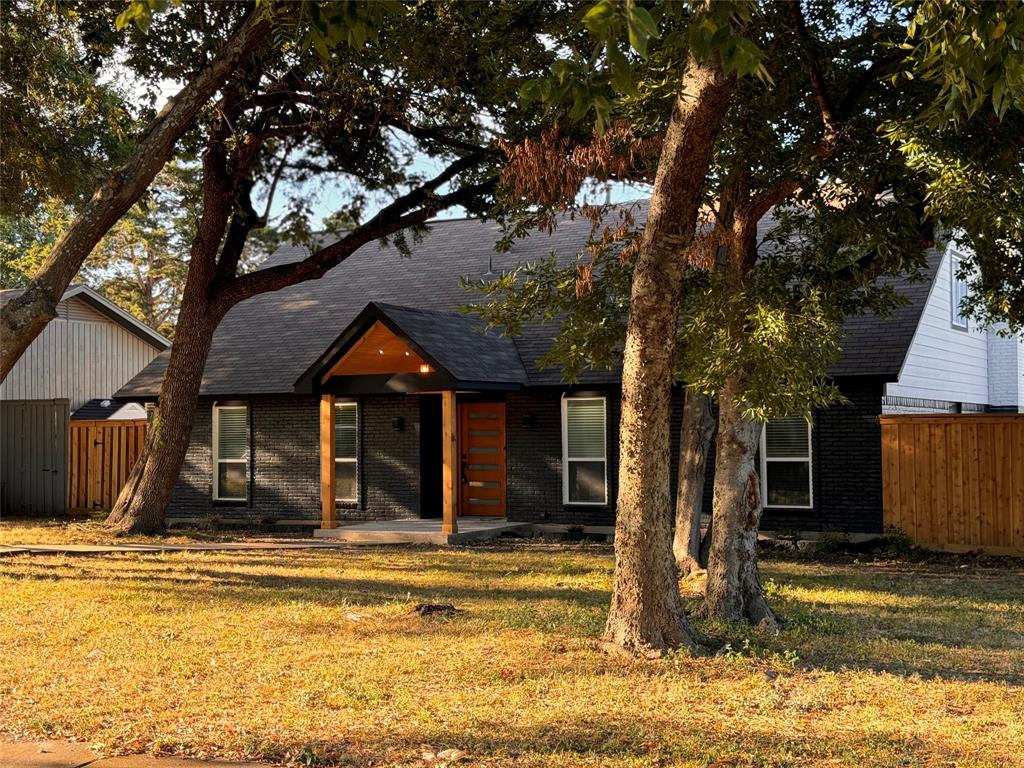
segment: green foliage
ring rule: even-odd
[[[646,5],[633,0],[598,0],[582,15],[581,24],[588,34],[590,45],[572,34],[559,38],[559,49],[570,53],[553,62],[549,75],[526,81],[521,92],[523,99],[544,103],[573,122],[580,122],[593,112],[597,134],[603,133],[613,114],[643,91],[665,85],[675,94],[679,77],[690,54],[700,61],[718,55],[724,71],[742,76],[753,75],[764,83],[771,82],[762,49],[742,32],[758,6],[753,0],[712,0],[708,2],[663,2]],[[653,67],[641,65],[650,57]]]
[[[0,214],[0,284],[4,287],[24,287],[31,276],[42,262],[51,247],[70,220],[70,208],[52,196],[28,214]]]
[[[368,42],[376,42],[388,15],[404,12],[406,4],[397,0],[333,0],[327,3],[320,0],[304,0],[302,7],[304,13],[308,15],[309,23],[306,41],[316,50],[325,61],[329,61],[331,57],[330,51],[338,45],[345,44],[356,50],[363,49]]]
[[[117,17],[115,21],[115,29],[121,30],[130,25],[134,24],[143,34],[148,33],[154,13],[164,12],[168,6],[168,0],[126,0],[127,6]],[[172,0],[176,6],[181,4],[181,0]]]
[[[155,179],[147,196],[112,228],[86,264],[82,274],[86,281],[124,309],[165,335],[173,336],[181,295],[187,276],[189,244],[194,234],[195,210],[198,192],[193,165],[179,164],[170,167]]]
[[[537,361],[540,367],[560,367],[567,381],[574,382],[587,370],[614,368],[621,359],[621,349],[625,337],[631,274],[631,266],[609,255],[601,259],[596,269],[599,273],[591,290],[578,294],[579,267],[585,262],[561,265],[553,254],[550,258],[522,265],[494,280],[463,278],[462,285],[469,290],[482,293],[485,299],[467,305],[464,310],[479,314],[489,326],[509,335],[518,335],[524,322],[539,322],[557,324],[559,329],[548,352]]]
[[[979,302],[1023,318],[1024,295],[1022,127],[1016,115],[1019,52],[1018,4],[922,3],[911,8],[883,8],[857,0],[834,4],[801,4],[802,24],[795,24],[792,4],[645,4],[658,35],[629,35],[634,3],[608,1],[593,4],[583,20],[589,36],[599,41],[588,58],[577,40],[577,53],[556,63],[554,83],[528,82],[529,95],[557,106],[584,80],[608,95],[611,112],[590,111],[587,93],[580,90],[569,115],[576,119],[591,118],[599,133],[609,118],[624,116],[644,136],[664,129],[684,55],[721,55],[724,68],[742,75],[732,107],[718,142],[706,190],[707,208],[716,209],[739,190],[751,200],[780,188],[774,234],[757,244],[758,257],[727,285],[723,275],[696,270],[687,278],[678,343],[677,375],[690,385],[715,395],[728,377],[739,378],[753,419],[803,413],[840,400],[826,373],[840,353],[844,317],[870,311],[884,316],[901,302],[884,278],[895,275],[917,275],[934,235],[953,229],[976,253]],[[577,291],[580,266],[530,265],[481,290],[501,307],[475,306],[492,325],[509,329],[519,322],[513,315],[562,323],[563,331],[543,363],[561,365],[570,381],[589,368],[616,364],[627,314],[629,269],[602,256],[586,264],[586,290]],[[718,225],[729,231],[729,213],[720,209]],[[960,100],[946,111],[952,93]]]
[[[156,178],[146,196],[114,225],[87,260],[77,279],[98,290],[121,307],[165,335],[172,337],[182,289],[186,279],[189,244],[194,233],[195,209],[198,203],[195,166],[177,163],[169,167]],[[73,215],[73,207],[50,197],[38,210],[27,216],[0,216],[0,280],[5,287],[26,286]]]
[[[1007,321],[1010,331],[1024,331],[1024,163],[1020,160],[1024,154],[1024,3],[980,1],[922,2],[908,28],[904,77],[926,82],[934,94],[923,111],[895,116],[883,126],[885,134],[904,157],[906,165],[924,184],[928,218],[941,222],[966,252],[962,270],[971,287],[965,310],[984,325]]]
[[[116,83],[100,81],[89,57],[89,46],[78,27],[79,13],[72,8],[36,0],[19,0],[5,3],[0,31],[0,111],[3,115],[3,140],[0,144],[0,216],[35,216],[50,196],[67,203],[78,203],[92,190],[98,178],[125,158],[136,124],[122,89]]]
[[[743,381],[742,395],[748,419],[763,421],[782,416],[803,414],[809,418],[811,409],[846,402],[827,377],[826,370],[839,358],[843,317],[822,289],[814,286],[792,287],[774,269],[757,270],[747,289],[742,291],[728,290],[720,278],[713,279],[710,286],[681,321],[684,337],[682,371],[687,385],[709,394],[719,394],[728,379]]]
[[[902,46],[908,51],[907,64],[901,75],[907,79],[920,78],[939,86],[932,107],[932,125],[938,125],[949,119],[959,122],[974,115],[987,106],[1001,120],[1010,109],[1024,110],[1024,3],[1009,1],[956,0],[928,0],[919,4],[916,13],[907,28],[907,40]]]
[[[897,526],[887,525],[884,530],[881,550],[888,556],[896,558],[906,558],[912,555],[917,548],[912,539],[909,535]]]
[[[1024,152],[1024,112],[1009,113],[1000,123],[977,121],[959,131],[935,131],[916,124],[894,126],[889,134],[905,157],[907,166],[921,177],[926,185],[928,215],[945,225],[957,240],[966,257],[962,264],[964,275],[971,287],[964,310],[984,325],[1006,321],[1010,331],[1024,332],[1024,164],[1020,159]]]

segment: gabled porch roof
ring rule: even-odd
[[[491,390],[516,390],[528,383],[528,378],[513,341],[492,330],[488,331],[478,319],[464,314],[441,312],[374,302],[370,302],[295,383],[295,392],[303,393],[358,394],[392,392],[412,393],[456,389]]]

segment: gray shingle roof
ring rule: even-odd
[[[523,386],[529,382],[513,340],[485,327],[479,318],[465,314],[398,306],[372,301],[353,321],[296,383],[298,391],[312,391],[311,387],[327,373],[375,321],[381,322],[409,344],[414,350],[451,379],[464,385],[482,384]]]
[[[291,393],[297,380],[324,352],[371,301],[390,306],[389,312],[411,313],[418,309],[435,313],[419,332],[430,338],[432,323],[471,322],[455,313],[477,297],[459,286],[460,277],[479,278],[555,254],[563,265],[574,261],[587,241],[591,225],[584,219],[562,221],[552,234],[538,231],[515,243],[509,251],[501,254],[493,249],[501,234],[497,224],[473,219],[435,221],[421,241],[412,245],[412,256],[402,256],[396,248],[368,244],[322,278],[251,298],[230,310],[218,328],[204,373],[201,394],[216,396]],[[901,279],[896,285],[912,302],[887,320],[870,315],[849,318],[843,357],[831,372],[837,376],[860,375],[896,379],[927,296],[929,283],[911,283]],[[521,334],[512,341],[529,386],[563,384],[561,371],[554,368],[540,370],[535,361],[548,350],[559,329],[558,322],[524,324]],[[164,352],[115,395],[123,398],[156,396],[169,354]],[[488,355],[479,354],[476,345],[464,356],[452,349],[449,363],[461,372],[469,366],[484,367],[489,356],[512,364],[511,346],[496,347],[494,336],[480,336],[480,343],[487,343]],[[308,254],[304,247],[284,246],[265,262],[267,266],[300,260]],[[582,384],[618,383],[619,371],[590,371],[580,380]],[[413,317],[408,314],[402,328],[412,335]],[[430,349],[446,349],[428,338]]]
[[[513,340],[493,330],[488,331],[479,318],[465,314],[441,312],[380,303],[375,303],[376,307],[389,318],[418,346],[423,349],[455,378],[464,381],[483,381],[527,385],[529,381]]]
[[[73,420],[142,420],[147,418],[145,408],[137,403],[128,403],[118,402],[107,399],[94,399],[87,402],[72,413],[70,417]]]
[[[167,350],[170,346],[169,340],[95,290],[85,285],[72,285],[67,288],[61,298],[61,303],[76,296],[129,332],[160,350]],[[23,288],[0,289],[0,307],[25,292]]]

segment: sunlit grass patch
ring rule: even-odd
[[[142,751],[342,765],[426,765],[425,757],[451,747],[467,752],[469,766],[1008,766],[1024,764],[1024,579],[1018,570],[950,573],[922,566],[834,566],[768,560],[762,570],[771,599],[788,621],[780,634],[771,637],[743,627],[701,625],[731,650],[714,657],[675,654],[660,662],[629,662],[597,651],[611,584],[612,556],[607,546],[523,546],[471,549],[383,548],[319,551],[3,558],[0,567],[0,724],[18,736],[67,735],[85,739],[108,751]],[[412,610],[421,602],[453,603],[457,613],[421,616]],[[685,583],[692,605],[700,585]]]
[[[186,544],[198,542],[235,541],[254,537],[251,533],[211,530],[172,530],[167,534],[159,536],[135,535],[119,536],[103,526],[102,515],[93,518],[44,520],[28,519],[13,519],[0,520],[0,545],[37,544],[79,544],[102,545],[138,543]]]

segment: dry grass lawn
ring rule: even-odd
[[[467,752],[466,766],[999,766],[1024,766],[1024,575],[1020,570],[898,565],[829,565],[778,560],[763,565],[772,598],[790,622],[778,637],[704,626],[731,642],[732,651],[713,658],[679,655],[659,662],[632,662],[595,651],[609,595],[612,558],[607,546],[527,546],[448,550],[404,548],[84,557],[24,556],[0,558],[0,725],[9,737],[65,736],[86,740],[106,752],[150,752],[245,758],[308,765],[439,765],[432,755],[452,747]],[[452,617],[419,617],[411,609],[423,601],[451,601],[461,610]]]

